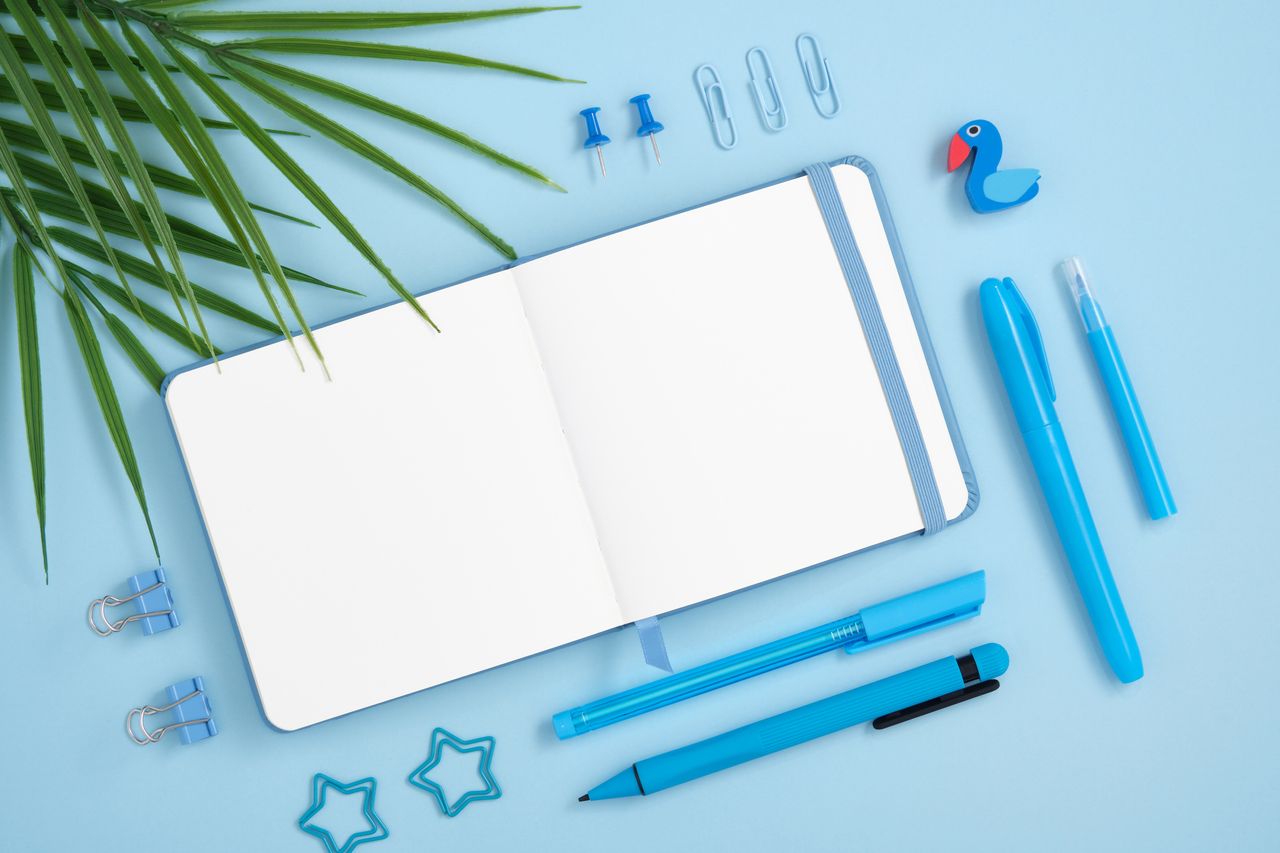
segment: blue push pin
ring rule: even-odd
[[[580,115],[584,117],[587,127],[587,138],[583,145],[584,149],[595,147],[599,161],[602,177],[607,176],[601,147],[610,143],[611,139],[602,133],[598,119],[599,107],[591,107],[580,111]]]
[[[630,99],[631,103],[635,104],[639,114],[640,126],[636,133],[637,137],[648,135],[652,145],[657,164],[661,166],[661,159],[655,135],[664,130],[664,125],[654,119],[649,103],[650,94],[641,94]]]

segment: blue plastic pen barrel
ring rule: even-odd
[[[1126,684],[1142,677],[1143,669],[1140,651],[1106,556],[1054,405],[1056,394],[1039,330],[1033,314],[1012,279],[992,279],[985,280],[980,287],[980,304],[991,347],[1031,461],[1074,578],[1104,654],[1117,677]]]
[[[862,609],[859,613],[717,660],[554,715],[552,723],[559,738],[565,739],[601,728],[839,648],[852,652],[893,641],[976,615],[985,599],[985,573],[978,571]]]
[[[1077,301],[1088,342],[1101,376],[1143,495],[1150,518],[1159,519],[1176,514],[1177,508],[1136,393],[1112,330],[1089,284],[1079,259],[1072,257],[1063,262],[1061,270]]]
[[[956,657],[948,657],[777,715],[691,745],[641,761],[589,792],[585,799],[596,800],[641,794],[648,795],[930,700],[964,689],[968,683],[1000,677],[1008,668],[1008,653],[998,644],[987,644],[971,649],[972,667],[968,679]]]

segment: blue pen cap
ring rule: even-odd
[[[1004,647],[998,644],[989,643],[971,649],[970,654],[973,658],[978,670],[979,678],[984,681],[1000,677],[1007,671],[1009,664],[1009,656]]]
[[[859,614],[867,642],[848,645],[845,649],[850,653],[861,651],[978,615],[985,600],[985,572],[980,570],[941,584],[862,609]]]
[[[1038,324],[1024,298],[1011,278],[1000,280],[989,278],[982,283],[979,293],[981,309],[991,346],[1006,387],[1010,402],[1021,431],[1025,433],[1059,421],[1054,406],[1056,394]]]

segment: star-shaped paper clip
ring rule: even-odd
[[[299,819],[299,826],[303,831],[320,839],[324,844],[328,853],[349,853],[361,844],[386,839],[390,833],[375,811],[376,781],[372,776],[345,785],[322,773],[317,773],[313,779],[311,807]],[[371,828],[350,835],[340,846],[330,830],[311,822],[325,807],[327,790],[330,788],[347,795],[363,793],[363,813]]]
[[[492,735],[465,741],[439,726],[432,733],[428,758],[407,778],[410,784],[427,792],[435,798],[442,812],[449,817],[455,817],[473,801],[501,798],[502,792],[492,773],[492,758],[496,742]],[[467,791],[451,804],[440,784],[428,778],[428,773],[440,763],[446,743],[457,752],[482,752],[478,773],[485,787]]]

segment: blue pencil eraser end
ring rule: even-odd
[[[562,740],[571,738],[576,735],[569,711],[562,711],[552,716],[552,721],[557,737]]]

